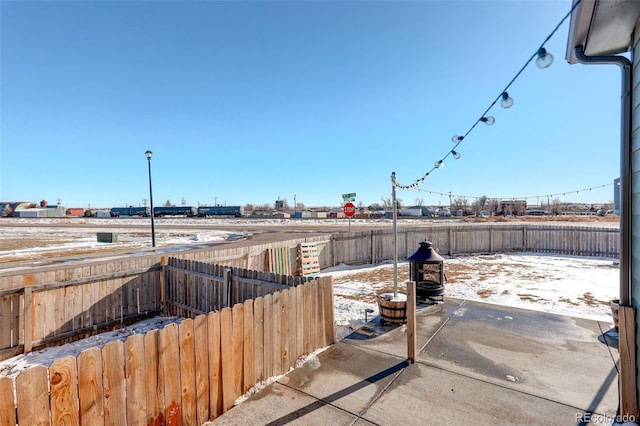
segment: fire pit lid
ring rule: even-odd
[[[444,258],[437,253],[432,247],[432,243],[426,240],[419,243],[420,247],[406,260],[413,262],[429,262],[434,263],[443,262]]]

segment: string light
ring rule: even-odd
[[[451,153],[456,160],[461,158],[461,154],[458,152],[454,150],[452,150]]]
[[[561,196],[566,196],[567,193],[574,193],[578,194],[584,192],[591,191],[595,189],[598,189],[613,185],[615,183],[607,183],[609,184],[604,184],[587,188],[562,192],[551,194],[539,195],[527,196],[505,197],[485,197],[488,199],[498,199],[523,200],[538,198],[545,198]],[[459,198],[474,199],[478,199],[486,196],[470,196],[455,194],[450,193],[452,192],[440,192],[421,189],[418,189],[418,191],[443,196],[449,196]]]
[[[495,122],[495,117],[486,115],[495,105],[499,101],[501,106],[507,109],[513,106],[514,101],[509,95],[507,91],[516,80],[531,62],[535,57],[537,66],[542,69],[549,67],[553,62],[553,55],[547,52],[544,46],[551,38],[568,18],[574,10],[581,2],[581,0],[576,0],[570,11],[565,15],[551,32],[545,39],[541,45],[516,74],[484,112],[469,129],[464,135],[460,136],[456,135],[452,137],[452,142],[455,144],[454,149],[472,132],[480,121],[491,127]],[[444,166],[443,160],[440,160],[435,163],[433,168],[409,185],[402,185],[398,183],[396,179],[392,179],[392,184],[394,188],[401,189],[408,189],[419,188],[419,186],[432,171]],[[450,151],[447,155],[451,154],[456,158],[457,151]]]
[[[508,109],[512,107],[514,102],[512,98],[509,95],[506,91],[502,93],[500,103],[503,108]]]
[[[536,60],[536,64],[540,69],[544,69],[549,67],[553,62],[553,55],[547,52],[545,48],[544,47],[540,47],[537,53],[538,58]]]
[[[480,121],[485,123],[488,126],[492,126],[495,122],[495,118],[492,116],[488,116],[480,118]]]

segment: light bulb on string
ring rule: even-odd
[[[435,162],[434,167],[437,168],[441,168],[445,165],[444,164],[443,160],[438,160],[440,161]]]
[[[465,138],[462,136],[454,135],[451,139],[452,143],[456,144],[462,141]]]
[[[538,68],[543,69],[547,68],[552,64],[554,59],[552,54],[551,56],[551,54],[547,52],[545,48],[542,47],[538,50],[537,54],[538,56],[536,60],[536,64]]]
[[[452,150],[451,153],[453,155],[454,159],[458,160],[459,159],[461,158],[461,154],[458,152],[454,150]]]
[[[480,121],[484,123],[488,126],[492,126],[495,122],[495,118],[492,116],[485,116],[480,119]]]
[[[500,102],[501,106],[506,109],[507,109],[513,106],[514,101],[513,100],[509,95],[508,92],[503,92],[501,96],[502,98]]]

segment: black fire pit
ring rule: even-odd
[[[420,247],[407,259],[410,264],[410,280],[416,282],[416,296],[417,302],[435,303],[444,301],[444,258],[437,253],[432,247],[432,243],[426,240],[420,243]]]

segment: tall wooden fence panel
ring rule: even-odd
[[[497,223],[493,224],[427,224],[417,227],[399,227],[396,234],[398,259],[404,259],[412,254],[418,247],[420,241],[429,240],[440,254],[450,255],[482,253],[537,252],[594,256],[619,257],[619,229],[615,227],[600,227],[561,225],[507,224]],[[349,264],[374,264],[393,259],[394,243],[394,236],[391,229],[333,235],[330,246],[323,246],[320,250],[320,265],[322,269],[342,263]],[[331,249],[331,257],[324,256],[322,250]]]
[[[287,289],[311,281],[311,277],[295,277],[231,267],[180,258],[169,258],[165,271],[167,286],[167,296],[164,301],[168,314],[177,316],[190,317],[242,303],[248,300]]]
[[[85,350],[76,357],[70,356],[56,360],[49,366],[35,366],[19,374],[15,379],[0,376],[0,425],[61,424],[116,424],[120,425],[161,424],[201,424],[218,416],[232,407],[237,399],[257,383],[269,378],[286,373],[300,357],[334,343],[333,316],[333,280],[328,276],[213,312],[167,325],[162,329],[130,336],[124,341],[111,341],[103,347]]]
[[[0,277],[0,360],[40,347],[84,337],[90,334],[158,313],[161,307],[160,274],[162,268],[150,257],[128,257],[109,262],[100,261],[76,266],[62,266],[55,268],[33,269],[26,273]]]

